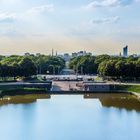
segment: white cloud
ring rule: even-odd
[[[47,5],[37,6],[39,7],[34,7],[27,11],[30,13],[39,13],[46,12],[44,11],[50,12],[54,11],[54,5],[52,4],[45,4]]]
[[[0,22],[13,22],[16,18],[16,14],[15,13],[1,12],[0,13]]]
[[[85,6],[84,7],[84,8],[89,9],[103,7],[115,7],[122,6],[126,6],[134,2],[136,0],[95,0],[93,1],[87,5]]]
[[[4,3],[13,4],[17,3],[18,1],[22,1],[20,0],[0,0],[0,3]]]
[[[93,24],[101,24],[114,23],[118,22],[120,19],[120,17],[118,16],[113,16],[115,17],[102,18],[98,19],[94,19],[90,22]]]

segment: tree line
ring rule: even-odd
[[[98,74],[103,77],[107,78],[118,79],[139,79],[140,77],[140,59],[139,57],[135,58],[136,57],[131,56],[127,58],[110,56],[108,55],[101,55],[97,56],[85,55],[87,56],[82,56],[76,57],[71,59],[69,63],[69,67],[74,70],[75,70],[76,73],[83,74]],[[55,56],[51,56],[39,54],[35,55],[31,54],[26,54],[22,56],[17,55],[5,56],[0,56],[0,77],[4,79],[8,77],[14,77],[12,78],[21,77],[29,77],[33,75],[42,74],[59,74],[61,70],[65,67],[65,62],[62,58]]]
[[[107,78],[116,79],[139,79],[140,77],[140,58],[138,57],[134,58],[136,57],[131,56],[127,58],[122,57],[118,57],[106,55],[92,56],[86,55],[88,56],[81,56],[71,59],[70,63],[69,64],[70,68],[74,69],[74,70],[80,74],[98,74],[103,77]]]
[[[17,77],[29,77],[33,75],[42,74],[57,74],[63,69],[65,65],[65,61],[62,58],[54,56],[40,55],[42,54],[35,55],[28,54],[21,56],[17,55],[5,56],[0,56],[0,77],[4,79],[10,77],[16,78]]]
[[[140,78],[140,57],[139,59],[127,58],[125,59],[118,59],[120,60],[111,59],[107,61],[102,62],[99,66],[98,69],[99,74],[104,77],[114,79],[121,79],[130,80],[135,79],[135,80]]]
[[[74,70],[75,70],[76,73],[83,74],[97,74],[98,70],[98,67],[100,63],[111,58],[110,57],[109,55],[103,55],[95,56],[87,55],[85,56],[81,56],[73,58],[70,60],[69,67]]]

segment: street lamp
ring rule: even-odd
[[[81,75],[83,75],[83,66],[81,66]]]
[[[54,67],[58,69],[57,70],[58,76],[60,72],[60,66],[59,66]]]
[[[76,67],[76,75],[78,75],[78,73],[82,73],[80,74],[83,75],[83,66],[78,65]],[[80,70],[77,68],[80,66]]]
[[[78,75],[78,69],[79,65],[76,65],[76,75]]]
[[[47,69],[46,73],[49,74],[49,71]]]
[[[53,75],[55,75],[55,66],[52,65],[48,66],[53,68]]]

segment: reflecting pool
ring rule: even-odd
[[[5,97],[4,99],[0,99],[0,140],[139,140],[140,124],[140,101],[134,97],[125,95],[111,95],[106,96],[102,95],[97,96],[87,95],[53,95],[49,96],[39,95],[32,95],[30,96],[25,96]]]

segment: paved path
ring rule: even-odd
[[[80,88],[76,86],[76,82],[77,83],[79,82],[67,81],[53,81],[52,90],[53,91],[70,91],[71,89],[76,90],[80,90]]]
[[[113,84],[118,84],[121,85],[119,84],[124,85],[140,85],[140,83],[132,82],[109,82],[109,81],[106,83]]]
[[[65,80],[63,79],[77,80],[78,78],[89,79],[95,79],[98,77],[95,75],[39,75],[37,76],[46,77],[46,79],[51,79],[56,80],[54,79]]]

